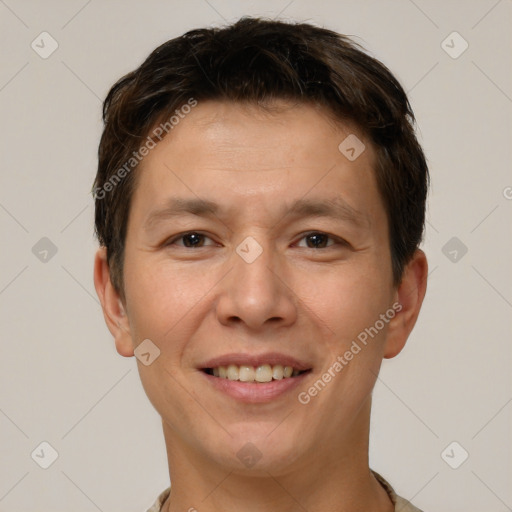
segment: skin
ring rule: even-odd
[[[172,485],[171,497],[164,503],[163,511],[186,511],[193,507],[202,512],[245,510],[316,511],[390,511],[394,508],[387,494],[368,469],[368,445],[371,395],[383,358],[392,358],[402,350],[419,314],[426,288],[427,257],[419,248],[406,268],[400,287],[393,287],[387,219],[373,171],[376,156],[369,142],[354,127],[334,125],[319,106],[281,104],[272,114],[254,106],[212,101],[199,103],[141,163],[128,224],[124,270],[126,302],[112,286],[104,247],[97,250],[93,280],[119,354],[131,358],[137,345],[149,337],[162,353],[149,367],[137,360],[141,381],[149,399],[162,418]],[[214,389],[197,366],[213,357],[232,352],[258,354],[271,351],[282,352],[308,362],[312,369],[301,387],[263,404],[244,404]],[[297,395],[315,383],[351,345],[352,341],[398,301],[403,309],[306,405],[299,403]],[[149,213],[164,204],[169,196],[213,200],[227,209],[227,213],[208,216],[184,214],[143,229]],[[359,225],[344,219],[285,216],[286,207],[297,198],[324,200],[340,198],[362,215]],[[355,161],[349,161],[338,149],[338,145],[353,132],[367,147]],[[261,245],[263,253],[250,265],[237,254],[236,247],[250,235]],[[262,455],[252,468],[245,467],[236,453],[250,441]],[[188,231],[200,232],[199,247],[187,247],[190,238],[175,237]],[[320,237],[320,243],[307,236],[311,231],[324,233],[334,238]]]

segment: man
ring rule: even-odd
[[[161,416],[167,451],[171,488],[163,491],[149,511],[338,511],[416,511],[415,507],[397,495],[383,477],[369,469],[368,450],[371,395],[383,358],[392,358],[402,350],[419,314],[426,288],[427,260],[419,247],[423,231],[429,171],[413,130],[414,117],[404,91],[389,71],[344,36],[311,25],[243,18],[228,28],[193,30],[158,47],[140,67],[116,82],[103,104],[105,126],[99,149],[99,168],[93,188],[96,202],[96,232],[101,246],[95,258],[94,281],[108,327],[122,356],[137,356],[140,377],[148,398]]]

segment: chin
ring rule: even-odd
[[[275,424],[270,429],[267,424],[263,429],[261,425],[246,425],[236,433],[230,428],[231,437],[226,441],[226,436],[222,436],[224,441],[221,445],[217,442],[215,448],[210,451],[210,457],[220,465],[238,474],[267,477],[271,474],[276,475],[288,472],[290,467],[298,461],[305,446],[304,439],[297,439],[292,435],[288,435],[287,429],[283,427],[283,431],[279,433],[279,428]]]

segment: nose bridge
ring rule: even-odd
[[[237,257],[234,258],[234,272],[236,281],[240,284],[242,295],[250,299],[253,295],[255,300],[258,293],[261,300],[264,295],[274,296],[273,292],[276,285],[274,282],[276,276],[270,269],[272,265],[274,258],[270,244],[263,240],[263,236],[259,236],[259,241],[253,236],[246,237],[235,249]]]
[[[289,323],[295,319],[295,308],[290,291],[276,272],[274,268],[279,268],[279,263],[271,245],[265,241],[263,234],[257,240],[255,236],[248,236],[236,247],[232,260],[232,269],[224,286],[219,300],[217,313],[221,322],[225,323],[235,319],[240,320],[252,328],[258,328],[271,319],[275,321],[279,320],[283,323]]]

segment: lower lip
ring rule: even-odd
[[[306,372],[294,377],[285,378],[264,383],[234,381],[224,378],[219,378],[201,371],[202,374],[207,378],[209,383],[218,390],[242,402],[249,403],[261,403],[268,402],[292,390],[301,384],[311,371]]]

